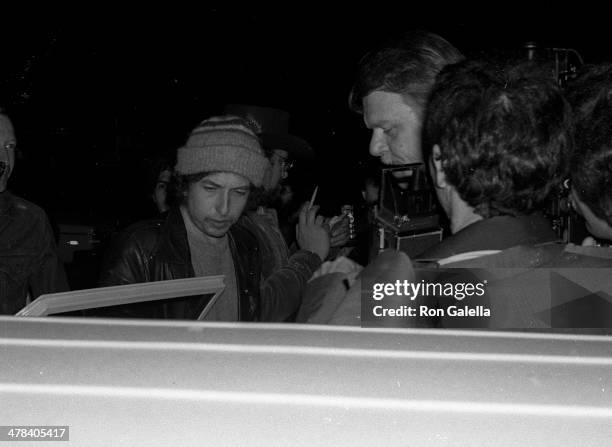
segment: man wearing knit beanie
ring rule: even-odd
[[[204,121],[192,131],[185,145],[178,149],[177,156],[176,173],[179,177],[179,188],[185,198],[181,210],[184,216],[188,218],[188,223],[193,223],[204,235],[214,238],[223,237],[232,225],[237,221],[245,207],[251,186],[260,186],[268,165],[267,159],[264,155],[258,138],[245,120],[232,116],[212,117]],[[213,241],[213,243],[222,243],[222,241]]]
[[[263,283],[261,279],[261,258],[258,238],[239,222],[251,189],[260,186],[268,165],[258,138],[246,120],[230,115],[211,118],[202,122],[191,133],[185,145],[178,149],[175,169],[177,190],[180,195],[180,206],[171,210],[165,220],[142,222],[127,229],[108,256],[109,267],[103,271],[101,285],[105,286],[203,276],[225,275],[225,289],[206,315],[201,315],[211,296],[180,299],[132,308],[126,316],[135,317],[191,319],[201,318],[219,321],[282,321],[297,310],[300,303],[300,291],[306,279],[299,277],[288,267]],[[319,233],[319,239],[328,242],[311,254],[314,269],[327,254],[329,239],[314,209],[305,212],[303,218],[309,231]]]
[[[180,175],[190,175],[205,172],[226,172],[239,175],[247,179],[255,186],[260,186],[268,164],[259,140],[248,122],[240,117],[227,115],[227,116],[214,117],[204,121],[192,131],[184,147],[178,148],[177,157],[176,173]]]

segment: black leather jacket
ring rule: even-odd
[[[37,206],[8,192],[1,192],[0,197],[0,314],[14,314],[26,305],[28,293],[32,300],[43,294],[61,292],[69,290],[64,267],[58,257],[53,233],[45,212]]]
[[[100,282],[100,286],[107,286],[194,277],[185,225],[179,209],[172,209],[165,220],[151,220],[138,223],[125,230],[108,253]],[[239,321],[282,321],[299,306],[299,293],[298,286],[279,281],[271,284],[268,279],[265,287],[261,287],[261,264],[259,243],[255,235],[240,223],[232,226],[228,234],[231,253],[233,258],[239,295]],[[129,316],[134,317],[188,319],[196,319],[208,301],[208,297],[204,296],[199,298],[192,297],[163,303],[144,303],[138,306],[133,306]],[[134,307],[138,308],[134,314]]]
[[[108,286],[195,277],[191,260],[186,230],[179,208],[170,211],[165,220],[148,220],[133,225],[123,232],[108,253],[100,283],[101,286]],[[229,244],[233,259],[239,293],[238,311],[240,321],[255,321],[260,319],[260,297],[258,285],[258,279],[260,275],[258,257],[258,242],[251,233],[234,224],[229,232]],[[182,319],[196,319],[211,297],[203,296],[174,299],[170,302],[154,303],[147,303],[130,307],[129,316],[135,317]]]

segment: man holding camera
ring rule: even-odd
[[[353,111],[363,114],[364,123],[372,132],[369,148],[370,154],[380,158],[385,165],[401,165],[422,162],[421,133],[429,93],[440,70],[446,65],[455,63],[463,59],[461,53],[442,37],[432,33],[421,31],[413,31],[388,41],[363,57],[359,65],[357,77],[349,95],[349,106]],[[325,308],[334,309],[333,303],[341,302],[346,290],[339,278],[348,275],[350,284],[360,268],[342,259],[335,264],[323,266],[323,273],[337,273],[333,276],[325,275],[311,283],[307,291],[304,305],[298,319],[311,322],[326,322]],[[390,272],[390,264],[384,261],[379,268],[370,265],[369,269]],[[394,176],[401,178],[403,173],[398,171]],[[351,316],[357,312],[348,311]]]

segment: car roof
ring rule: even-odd
[[[166,445],[174,441],[184,445],[397,445],[411,444],[490,445],[542,444],[575,445],[607,440],[612,434],[612,338],[601,336],[512,332],[399,329],[375,329],[289,324],[220,323],[51,317],[41,318],[0,317],[2,364],[0,371],[0,391],[4,400],[0,414],[3,424],[69,425],[71,440],[90,445]]]

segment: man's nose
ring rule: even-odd
[[[226,192],[221,192],[217,198],[216,205],[216,209],[217,213],[221,216],[225,216],[228,214],[230,206],[230,198],[228,193]]]
[[[374,129],[372,132],[372,134],[369,147],[369,151],[371,155],[377,157],[381,157],[382,153],[387,150],[387,146],[382,130]]]

